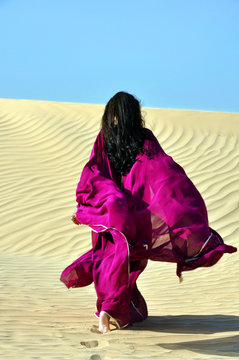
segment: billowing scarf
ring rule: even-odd
[[[103,130],[101,129],[95,141],[89,160],[83,169],[76,191],[77,210],[76,217],[81,224],[89,225],[93,232],[110,234],[109,240],[112,244],[110,254],[105,253],[105,257],[110,256],[111,261],[104,261],[104,254],[98,260],[97,255],[97,245],[94,241],[97,237],[93,236],[92,248],[97,264],[95,268],[95,278],[100,279],[103,272],[103,284],[108,283],[107,296],[116,297],[122,286],[126,286],[129,279],[129,257],[131,253],[140,259],[147,259],[177,263],[177,275],[181,278],[182,271],[192,270],[198,267],[214,265],[224,253],[232,253],[238,250],[234,247],[224,244],[222,238],[216,231],[209,227],[207,211],[203,198],[182,167],[164,152],[151,130],[145,128],[144,152],[137,155],[136,160],[128,174],[122,177],[114,171],[105,152],[103,140]],[[78,286],[75,278],[74,283],[67,281],[63,274],[62,278],[68,287],[73,286]],[[104,292],[104,285],[102,285],[102,295]]]

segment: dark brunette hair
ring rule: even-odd
[[[118,92],[110,99],[106,105],[102,119],[101,124],[103,131],[104,149],[108,156],[110,163],[114,168],[116,172],[122,175],[126,175],[129,171],[134,163],[135,163],[136,157],[139,153],[144,153],[143,144],[144,146],[145,132],[144,130],[145,124],[141,114],[140,102],[132,95],[126,92]]]

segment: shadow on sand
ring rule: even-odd
[[[130,328],[133,330],[153,331],[165,333],[188,334],[214,334],[224,332],[234,332],[238,331],[238,335],[209,339],[192,341],[169,343],[158,343],[157,345],[166,349],[173,350],[187,350],[203,354],[222,356],[228,356],[232,358],[236,357],[239,358],[239,317],[226,315],[179,315],[175,316],[149,316],[143,323],[136,323]]]

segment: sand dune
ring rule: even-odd
[[[67,290],[59,280],[61,271],[90,247],[90,229],[85,226],[76,227],[69,218],[75,209],[75,190],[83,167],[88,159],[96,136],[100,128],[100,120],[105,106],[95,105],[26,100],[16,100],[0,99],[1,173],[0,185],[1,201],[1,281],[1,330],[0,359],[7,359],[168,359],[239,359],[239,303],[238,299],[239,271],[239,253],[224,256],[214,267],[200,269],[184,274],[184,281],[180,285],[175,274],[175,264],[170,264],[151,262],[137,282],[148,304],[149,319],[132,327],[102,336],[93,331],[98,322],[94,316],[96,296],[93,286]],[[146,126],[154,132],[165,151],[173,157],[185,170],[204,197],[208,210],[210,225],[218,231],[227,243],[238,247],[239,231],[239,114],[196,111],[156,109],[143,108]]]

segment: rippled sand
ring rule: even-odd
[[[0,99],[0,103],[1,193],[1,263],[0,295],[1,313],[1,331],[0,359],[89,359],[93,360],[128,359],[239,359],[239,253],[227,254],[212,268],[204,268],[183,274],[184,281],[179,285],[175,264],[151,262],[137,282],[147,302],[149,310],[148,320],[123,330],[112,332],[106,335],[98,335],[94,330],[98,320],[94,316],[96,296],[93,285],[85,288],[68,290],[59,279],[62,270],[74,260],[90,248],[90,229],[86,226],[78,227],[71,222],[70,217],[75,208],[75,191],[83,166],[87,162],[96,136],[100,128],[100,120],[105,106],[41,101]],[[147,128],[153,130],[164,150],[182,165],[205,199],[211,227],[218,231],[227,243],[238,247],[239,227],[239,114],[212,112],[156,109],[143,108]]]

